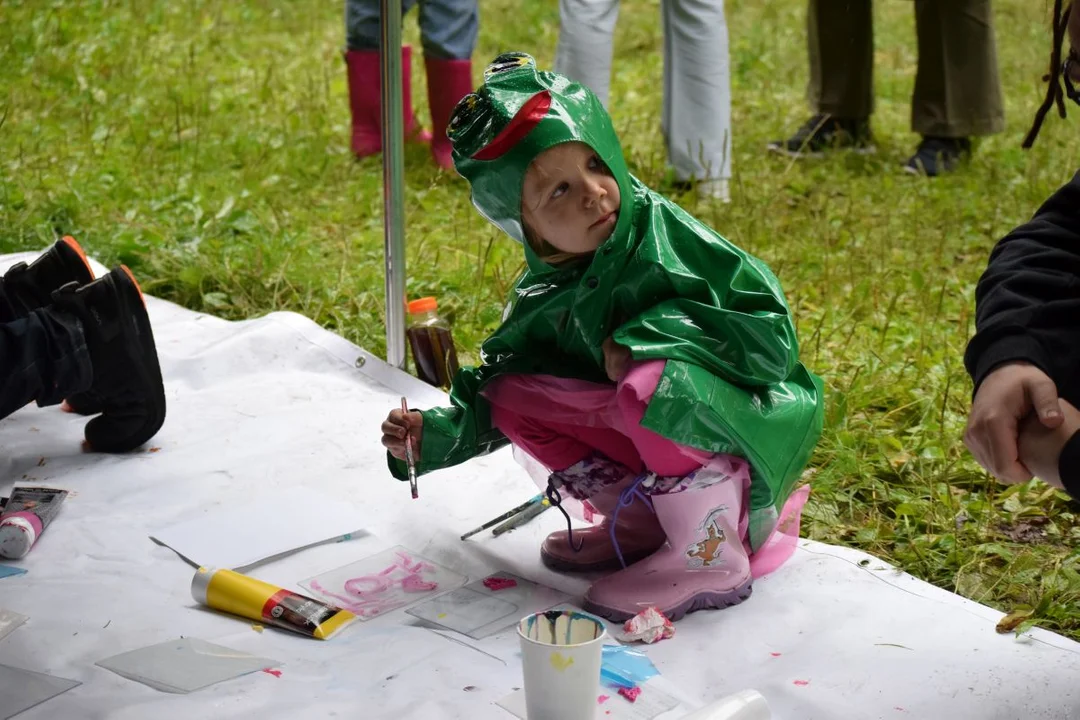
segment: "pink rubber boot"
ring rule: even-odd
[[[452,147],[446,135],[446,129],[451,115],[458,102],[473,90],[471,59],[454,60],[425,57],[425,64],[428,82],[429,107],[432,120],[432,133],[431,152],[437,164],[444,169],[453,170]]]
[[[379,50],[348,50],[345,57],[348,73],[348,83],[351,117],[351,150],[358,158],[382,152],[381,80]],[[420,126],[414,115],[411,102],[411,48],[407,45],[402,47],[402,87],[404,130],[406,140],[428,142],[432,136]]]
[[[648,558],[594,583],[586,593],[584,606],[587,611],[621,623],[650,606],[656,607],[673,621],[690,612],[703,609],[720,609],[738,604],[750,596],[752,579],[748,557],[739,535],[739,521],[743,506],[743,486],[738,480],[727,479],[711,486],[674,493],[653,495],[651,499],[658,519],[668,538],[668,543]]]
[[[628,474],[625,481],[603,487],[588,499],[589,504],[604,516],[602,522],[596,526],[574,530],[572,547],[568,531],[560,530],[549,535],[541,546],[541,559],[546,566],[559,572],[592,572],[622,568],[611,536],[612,520],[622,492],[636,480],[634,474]],[[629,565],[650,556],[661,547],[666,537],[648,501],[638,498],[628,498],[614,522],[615,537],[624,561]],[[577,552],[574,547],[581,547]]]

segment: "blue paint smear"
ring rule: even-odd
[[[19,575],[27,573],[27,570],[13,566],[0,564],[0,578]]]
[[[608,687],[617,689],[623,687],[630,688],[642,685],[649,679],[660,674],[646,654],[627,646],[617,645],[605,645],[602,649],[601,681]]]

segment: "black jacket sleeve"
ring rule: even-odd
[[[1057,384],[1059,395],[1076,405],[1080,400],[1080,290],[1080,177],[1080,172],[1046,202],[1031,221],[1015,229],[997,244],[976,290],[976,332],[965,352],[965,364],[977,387],[991,371],[1002,364],[1015,361],[1027,361],[1045,371]]]

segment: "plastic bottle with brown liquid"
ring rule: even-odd
[[[437,300],[433,297],[425,297],[407,303],[408,316],[406,334],[414,362],[416,375],[424,381],[434,386],[449,390],[453,378],[459,367],[454,343],[448,322],[437,314]]]

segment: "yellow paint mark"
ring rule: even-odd
[[[252,629],[258,633],[262,633],[264,630],[264,626],[263,626],[259,624],[252,624]]]
[[[567,658],[558,652],[553,652],[550,657],[550,661],[553,667],[558,671],[563,672],[572,665],[574,661],[572,657]]]
[[[442,619],[446,617],[447,617],[447,613],[440,613],[438,614],[437,615],[437,619]]]

